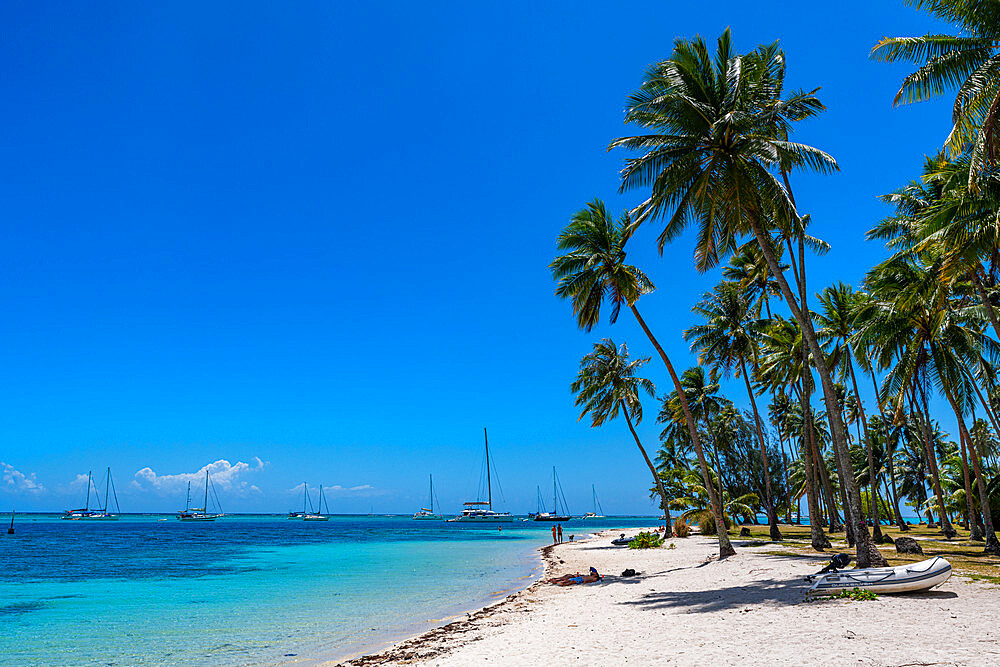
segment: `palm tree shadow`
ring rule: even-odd
[[[805,599],[805,593],[809,586],[800,576],[795,578],[758,580],[752,584],[699,591],[664,591],[648,593],[637,600],[627,601],[620,603],[650,610],[669,608],[687,609],[691,612],[708,612],[739,608],[751,605],[794,605],[802,603]]]

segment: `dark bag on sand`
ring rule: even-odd
[[[622,577],[627,577],[636,576],[636,572],[633,568],[629,568],[624,570],[621,574]]]

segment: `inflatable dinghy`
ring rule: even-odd
[[[626,546],[630,543],[632,538],[626,538],[623,532],[618,539],[612,540],[612,545],[617,546]]]
[[[835,571],[806,578],[815,582],[806,594],[811,595],[833,595],[842,591],[856,588],[869,590],[878,594],[914,592],[930,590],[944,583],[951,576],[952,566],[948,561],[939,556],[921,562],[894,567],[845,570]]]

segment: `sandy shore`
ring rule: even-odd
[[[716,560],[716,540],[699,536],[671,540],[675,547],[641,551],[610,547],[611,530],[589,540],[545,548],[546,578],[595,567],[606,576],[603,582],[582,586],[560,587],[538,583],[464,619],[431,631],[388,650],[343,664],[354,666],[397,664],[441,665],[644,664],[892,665],[898,667],[924,665],[1000,665],[1000,588],[954,576],[936,591],[861,602],[838,600],[805,601],[805,575],[816,572],[829,557],[766,553],[781,546],[734,542],[739,554],[723,561]],[[619,577],[626,567],[639,571],[638,577]]]

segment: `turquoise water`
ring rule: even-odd
[[[53,515],[19,516],[15,536],[0,535],[0,665],[258,664],[333,659],[373,649],[527,585],[539,569],[538,547],[551,542],[550,525],[525,522],[496,526],[414,521],[406,517],[333,517],[330,521],[310,523],[269,516],[231,516],[212,523],[180,523],[171,516],[126,516],[115,522],[66,522]],[[647,517],[573,521],[565,525],[566,537],[612,526],[644,526],[654,521]]]

